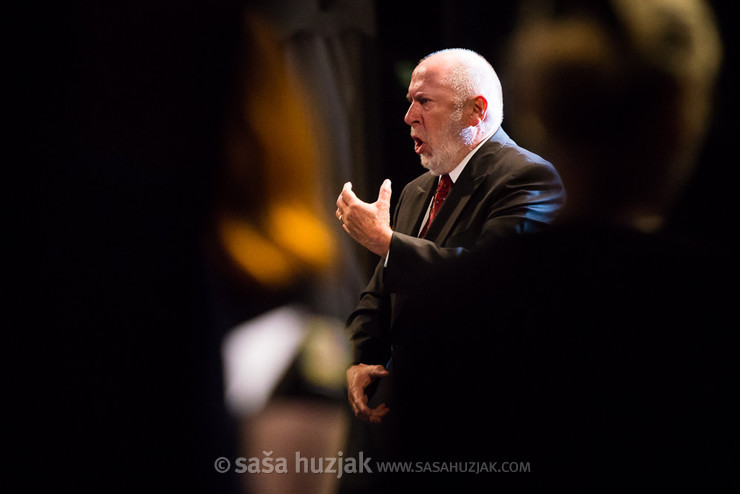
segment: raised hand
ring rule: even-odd
[[[337,200],[336,216],[343,224],[344,230],[354,239],[369,250],[381,256],[388,252],[393,231],[390,227],[390,200],[392,192],[390,180],[386,179],[381,186],[376,202],[371,204],[361,201],[352,190],[352,182],[347,182]]]

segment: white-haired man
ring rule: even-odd
[[[497,238],[538,229],[552,220],[564,201],[564,191],[559,175],[550,163],[515,144],[501,128],[503,113],[501,85],[492,66],[477,53],[463,49],[450,49],[434,53],[421,60],[413,72],[407,94],[410,105],[404,119],[410,128],[415,151],[428,171],[408,184],[401,193],[392,223],[390,217],[391,184],[387,179],[381,187],[377,201],[371,205],[362,201],[353,193],[351,182],[345,185],[337,201],[336,215],[349,235],[381,258],[373,277],[348,321],[347,328],[353,348],[353,364],[347,371],[349,401],[355,416],[367,422],[379,424],[390,409],[384,403],[372,408],[368,403],[368,388],[378,380],[390,375],[403,380],[404,356],[424,335],[397,325],[406,300],[415,295],[409,289],[397,290],[394,282],[433,263],[438,263]],[[429,310],[443,310],[437,301],[429,301]],[[405,314],[403,320],[413,319],[413,315]]]

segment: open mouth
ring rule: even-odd
[[[423,141],[419,138],[415,136],[411,136],[414,142],[414,150],[417,154],[421,154],[422,150],[422,148],[424,145],[424,141]]]

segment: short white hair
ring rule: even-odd
[[[484,57],[472,50],[461,48],[452,48],[433,52],[420,60],[420,64],[431,57],[443,56],[453,60],[452,69],[444,78],[445,83],[452,87],[458,98],[458,106],[461,110],[464,103],[475,96],[481,95],[487,100],[489,107],[489,115],[486,120],[486,124],[495,127],[501,124],[503,117],[503,100],[501,83],[493,67]]]

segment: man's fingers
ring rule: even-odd
[[[377,202],[385,206],[390,207],[390,201],[392,193],[391,185],[391,181],[389,179],[385,179],[383,183],[380,188],[378,197]]]
[[[382,418],[391,410],[384,404],[382,404],[374,409],[370,409],[371,412],[367,419],[370,423],[377,424],[382,422]]]
[[[375,366],[371,369],[369,369],[369,373],[370,377],[376,378],[380,378],[388,376],[390,374],[388,370],[383,366],[382,365],[378,365],[376,366]]]
[[[366,404],[368,403],[355,402],[353,406],[354,411],[357,416],[369,417],[373,412],[371,408]]]
[[[344,185],[341,193],[339,199],[342,200],[345,205],[347,205],[356,200],[357,200],[357,196],[355,194],[352,189],[352,183],[347,181]]]
[[[356,416],[367,415],[369,411],[369,408],[365,405],[362,404],[357,401],[351,401],[351,407]]]
[[[379,405],[374,409],[370,409],[372,410],[372,416],[380,418],[386,415],[390,410],[386,405],[387,404],[383,403]]]
[[[353,411],[356,416],[361,419],[369,422],[370,418],[373,414],[373,410],[368,406],[367,397],[364,392],[360,393],[350,393],[350,403]]]
[[[355,208],[366,209],[370,212],[372,205],[365,203],[358,198],[352,189],[352,182],[346,182],[336,202],[337,209],[335,213],[336,217],[341,221]],[[377,202],[376,204],[383,210],[386,215],[390,208],[390,203],[392,192],[390,179],[386,179],[380,187]]]
[[[384,403],[375,408],[371,408],[367,406],[353,406],[353,410],[356,416],[360,419],[366,422],[376,424],[381,423],[383,418],[390,410]]]
[[[341,208],[346,207],[353,197],[356,198],[356,196],[352,190],[352,186],[351,182],[346,182],[343,187],[340,193],[336,202],[338,209],[343,209]]]

